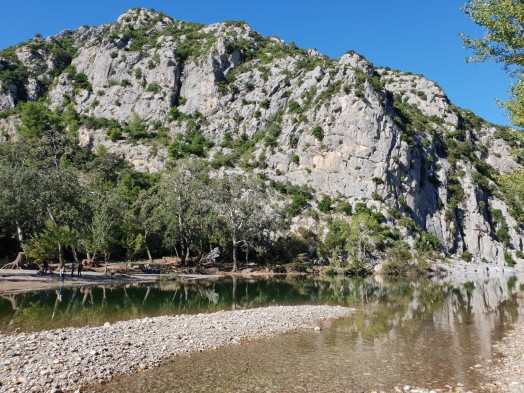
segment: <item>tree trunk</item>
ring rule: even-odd
[[[183,240],[182,239],[181,246],[181,251],[180,255],[181,262],[181,266],[185,266],[186,262],[186,258],[185,245]]]
[[[65,266],[64,251],[62,246],[59,242],[58,246],[59,260],[60,269],[61,268],[63,268]]]
[[[232,251],[233,267],[232,271],[235,272],[237,271],[237,247],[238,245],[236,237],[236,233],[233,233],[232,238]]]
[[[145,248],[148,256],[148,260],[151,265],[153,263],[153,259],[149,248],[147,242],[148,232],[149,231],[145,230],[143,239]]]
[[[76,265],[78,266],[79,261],[77,252],[75,247],[72,247],[72,251],[74,260]]]
[[[152,264],[153,262],[153,260],[150,250],[146,244],[146,250],[148,257],[149,263]]]
[[[98,267],[98,264],[96,262],[97,253],[95,252],[94,251],[91,259],[91,265],[94,266]]]
[[[107,275],[108,271],[108,256],[106,253],[104,256],[105,262],[105,266],[104,275]]]
[[[190,255],[190,247],[186,245],[186,254],[184,259],[187,261],[189,259]]]
[[[16,261],[14,261],[3,266],[0,269],[20,269],[25,265],[25,261],[27,261],[26,254],[25,252],[19,252],[15,260]]]
[[[24,236],[23,231],[19,224],[16,221],[17,229],[17,234],[20,245],[23,245],[24,241]]]

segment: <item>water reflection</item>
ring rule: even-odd
[[[169,315],[257,307],[272,305],[313,304],[337,304],[356,307],[362,311],[353,320],[363,340],[371,340],[380,335],[389,334],[398,326],[417,328],[420,324],[429,321],[440,329],[452,332],[456,324],[473,324],[482,334],[482,341],[487,342],[496,321],[486,321],[486,314],[498,315],[499,320],[511,322],[518,317],[517,293],[522,290],[517,277],[501,277],[460,283],[427,279],[373,278],[351,278],[324,280],[301,277],[262,279],[240,279],[236,277],[210,281],[170,281],[146,284],[74,288],[18,294],[0,295],[0,330],[6,332],[16,329],[27,331],[74,326],[99,325],[105,322],[159,315]],[[484,353],[490,352],[486,345]]]
[[[397,386],[410,385],[437,389],[464,384],[467,389],[477,391],[482,378],[474,367],[491,359],[491,346],[523,314],[520,279],[516,278],[501,277],[465,282],[393,279],[350,279],[326,281],[293,279],[279,280],[263,283],[265,291],[258,291],[257,282],[230,284],[232,308],[272,301],[280,302],[303,301],[314,303],[333,303],[356,306],[359,310],[354,316],[328,323],[320,334],[311,332],[294,333],[177,359],[155,370],[118,378],[106,385],[91,387],[90,391],[117,392],[180,392],[184,391],[201,392],[250,392],[254,391],[293,392],[316,391],[329,392],[392,391]],[[203,290],[206,299],[221,302],[223,294],[219,289],[219,282]]]
[[[249,279],[232,278],[209,281],[164,281],[154,284],[75,288],[11,295],[0,295],[0,331],[10,332],[16,329],[27,331],[73,326],[100,325],[106,322],[150,316],[205,312],[275,305],[308,304],[337,304],[355,307],[359,310],[354,316],[329,323],[321,333],[296,333],[175,360],[158,370],[120,378],[103,387],[103,391],[291,391],[348,391],[387,390],[405,384],[438,388],[459,383],[475,389],[480,379],[473,366],[491,358],[491,346],[512,324],[524,315],[521,294],[524,289],[524,280],[518,277],[494,277],[469,281],[384,278],[374,277],[324,280],[301,277]]]

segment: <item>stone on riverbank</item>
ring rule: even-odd
[[[69,391],[77,389],[90,383],[106,380],[117,374],[133,372],[157,366],[164,360],[175,356],[212,349],[227,345],[239,344],[244,340],[259,338],[296,330],[315,329],[322,320],[350,316],[355,310],[350,308],[325,306],[291,306],[287,307],[272,307],[233,311],[225,311],[209,314],[166,316],[119,322],[108,326],[61,329],[30,334],[0,335],[0,352],[3,358],[0,362],[0,385],[4,391],[21,392],[48,392],[56,388]]]

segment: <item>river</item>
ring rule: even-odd
[[[336,304],[354,307],[358,310],[354,316],[326,323],[321,332],[301,332],[288,334],[175,359],[158,368],[137,374],[118,377],[106,384],[92,387],[86,391],[107,392],[163,392],[167,391],[216,392],[311,392],[388,391],[407,385],[430,388],[461,385],[475,391],[483,380],[477,369],[492,360],[492,344],[500,339],[506,330],[523,316],[524,280],[512,275],[465,280],[409,279],[372,277],[323,280],[301,277],[261,279],[224,279],[208,281],[162,281],[152,284],[67,289],[3,296],[0,302],[0,328],[3,332],[40,330],[70,326],[100,325],[104,322],[158,315],[209,312],[227,309],[239,309],[271,305],[316,304]]]

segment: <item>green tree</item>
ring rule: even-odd
[[[143,121],[133,109],[131,119],[126,127],[126,131],[129,137],[129,138],[137,140],[143,138],[147,138],[148,134],[147,128]]]
[[[509,174],[500,175],[497,180],[506,199],[510,208],[511,213],[521,227],[524,226],[524,171],[519,171]]]
[[[283,223],[279,210],[270,203],[271,198],[269,191],[261,180],[255,177],[244,177],[240,175],[229,175],[215,181],[214,204],[216,214],[225,229],[229,239],[232,251],[233,271],[238,270],[238,260],[237,256],[239,245],[251,249],[264,240]]]
[[[517,126],[524,126],[524,77],[523,73],[524,61],[524,37],[522,33],[524,24],[524,2],[512,0],[471,0],[464,7],[465,13],[471,17],[474,22],[486,29],[484,36],[479,39],[469,37],[463,34],[462,37],[466,47],[474,51],[474,55],[468,60],[473,61],[484,61],[492,59],[503,64],[510,75],[516,78],[516,82],[511,88],[510,100],[504,104],[509,113],[510,119]]]
[[[190,256],[192,249],[201,253],[205,240],[209,238],[208,227],[210,218],[211,206],[208,183],[209,178],[201,161],[179,163],[178,167],[173,172],[165,174],[162,178],[159,185],[158,197],[161,201],[159,206],[156,210],[155,215],[162,224],[164,233],[163,242],[165,247],[175,251],[183,265]]]
[[[104,193],[95,193],[92,198],[91,204],[92,218],[91,222],[83,228],[80,238],[80,243],[84,252],[87,254],[92,263],[95,263],[97,255],[103,255],[107,274],[108,262],[112,252],[118,247],[121,241],[124,224],[124,215],[126,210],[126,206],[115,190]]]
[[[342,256],[347,253],[346,249],[348,240],[351,234],[351,229],[350,224],[347,220],[337,219],[328,225],[328,230],[329,230],[324,241],[324,247],[327,252],[330,253],[333,260],[338,260]]]
[[[21,123],[16,129],[24,142],[31,145],[32,149],[31,159],[33,159],[37,157],[41,159],[47,158],[52,160],[55,167],[59,167],[62,157],[66,155],[70,155],[75,148],[75,137],[71,135],[67,135],[65,125],[60,114],[52,111],[42,102],[25,102],[21,107]]]
[[[55,166],[54,159],[42,152],[38,143],[24,141],[0,144],[0,203],[2,207],[0,211],[0,232],[15,233],[22,247],[26,233],[37,233],[45,228],[45,221],[50,220],[58,227],[66,225],[76,230],[85,222],[87,215],[87,206],[84,196],[83,188],[79,181],[78,175],[73,168],[64,168],[60,165]]]
[[[373,251],[382,247],[385,241],[385,231],[376,215],[365,211],[353,216],[351,220],[349,236],[347,240],[346,249],[353,260],[364,264],[368,262],[371,258]]]
[[[45,228],[41,233],[32,235],[25,245],[25,250],[28,256],[38,262],[42,262],[47,259],[53,259],[58,256],[60,266],[63,267],[65,263],[64,256],[64,252],[66,247],[74,248],[77,242],[77,238],[75,232],[70,229],[67,225],[62,226],[58,226],[49,219],[46,223]]]

